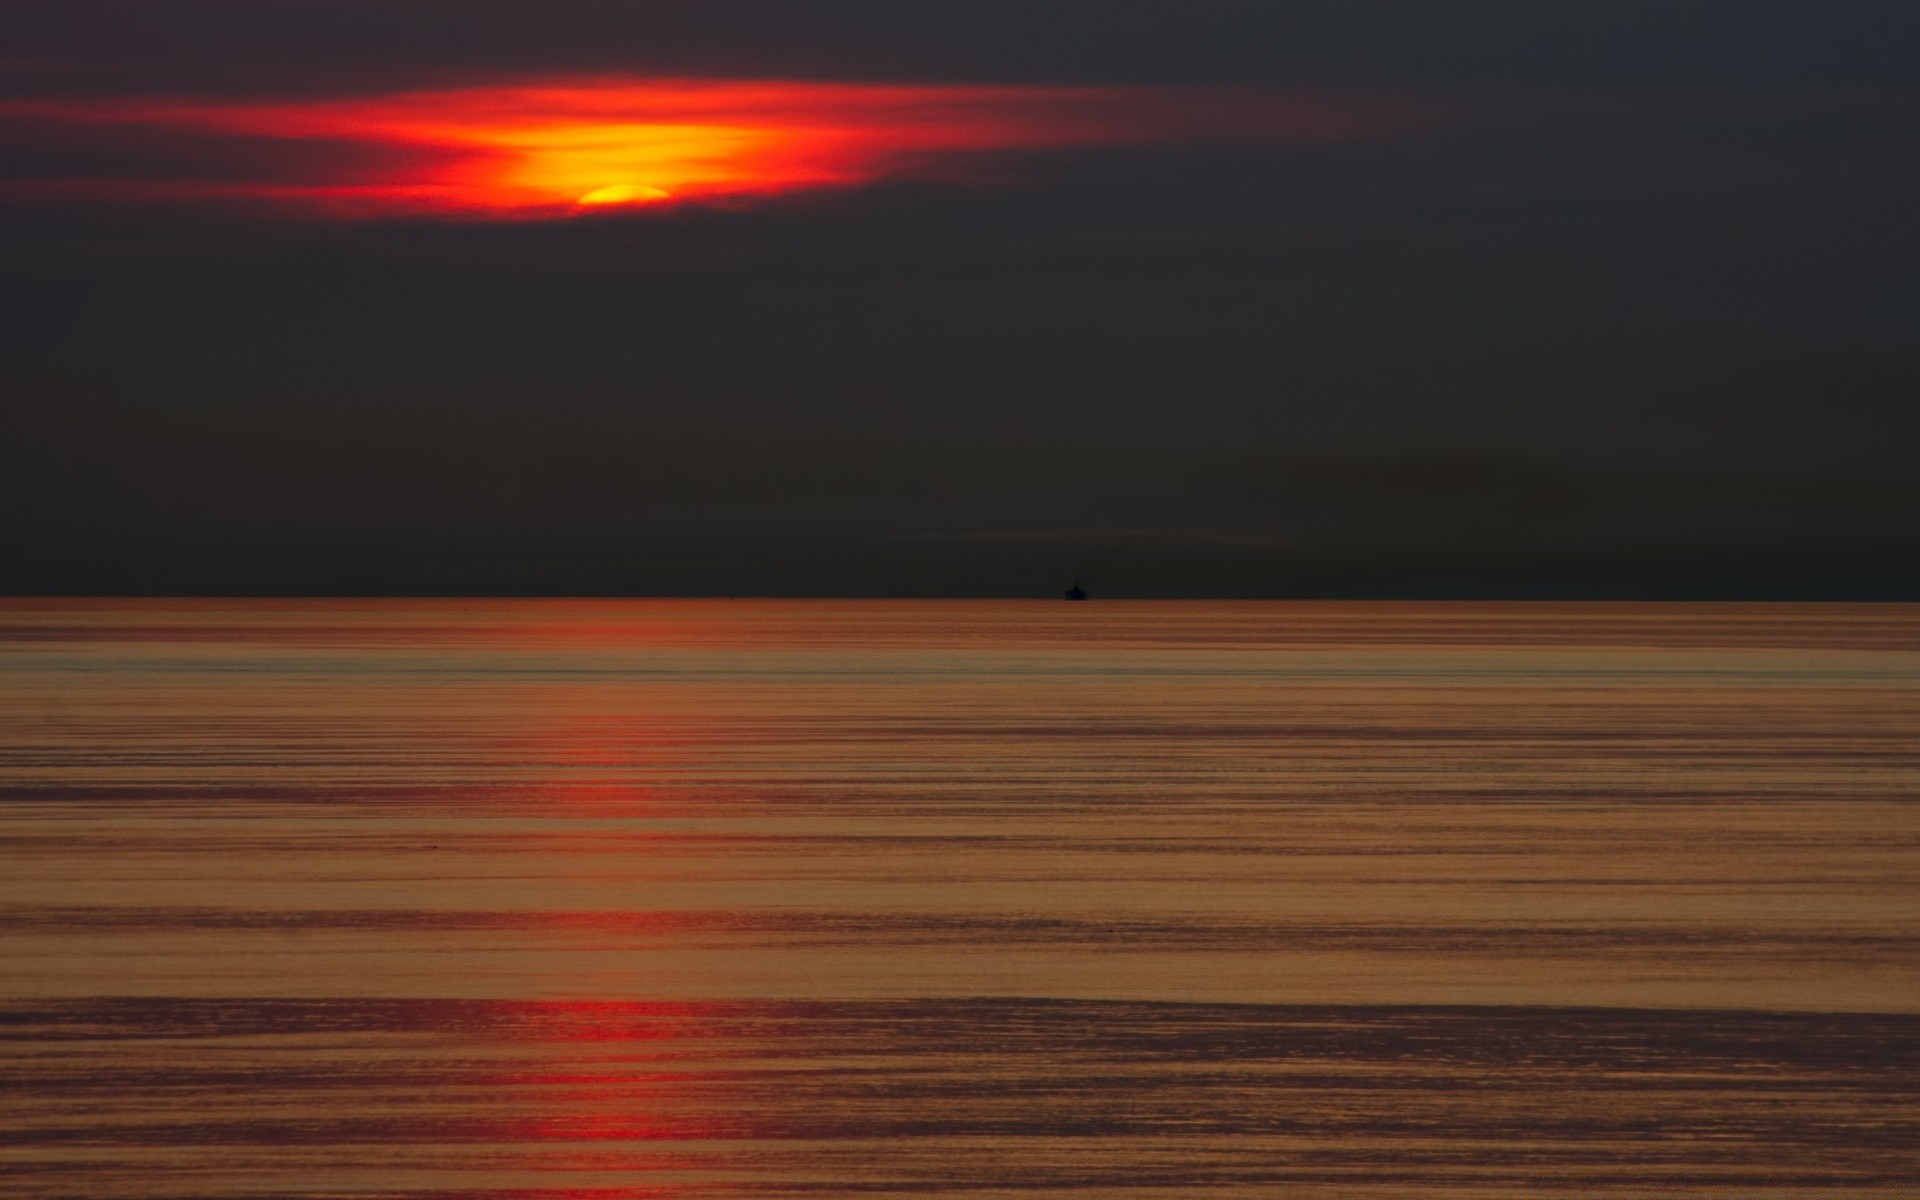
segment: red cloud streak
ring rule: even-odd
[[[436,216],[538,220],[599,209],[691,202],[740,202],[805,189],[853,187],[889,178],[965,175],[967,162],[984,152],[1200,140],[1300,143],[1360,139],[1427,122],[1411,107],[1345,98],[1226,90],[897,85],[816,82],[572,78],[349,98],[282,100],[94,98],[0,102],[0,121],[10,133],[94,163],[84,174],[16,181],[4,190],[13,195],[132,203],[250,201],[328,217]],[[107,158],[140,161],[138,169],[102,169]]]

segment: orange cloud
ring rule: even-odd
[[[314,100],[220,101],[155,98],[0,102],[0,119],[63,131],[68,144],[136,139],[146,160],[174,145],[202,172],[36,180],[12,186],[11,192],[126,201],[255,200],[335,216],[432,215],[538,219],[596,210],[768,197],[803,189],[851,187],[891,178],[955,173],[980,152],[1207,138],[1300,142],[1350,139],[1422,123],[1403,108],[1338,99],[1212,90],[897,85],[773,81],[649,80],[600,78]]]

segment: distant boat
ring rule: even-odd
[[[1069,601],[1084,601],[1088,599],[1088,594],[1077,580],[1073,586],[1064,593],[1064,598]]]

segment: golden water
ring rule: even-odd
[[[1920,1180],[1920,608],[1784,606],[658,601],[9,601],[0,624],[0,1196],[1089,1196],[1164,1197],[1913,1196]]]

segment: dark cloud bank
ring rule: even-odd
[[[1,208],[0,590],[22,592],[1050,594],[1079,574],[1106,595],[1920,596],[1920,446],[1915,136],[1920,127],[1909,6],[1722,4],[1014,4],[120,3],[0,5],[11,93],[328,92],[560,70],[1327,89],[1446,114],[1411,132],[1328,145],[1163,147],[1006,158],[975,182],[809,195],[756,210],[670,212],[521,225],[384,222],[326,226],[201,212],[14,204]],[[0,145],[0,175],[17,180],[126,166],[21,134]]]

